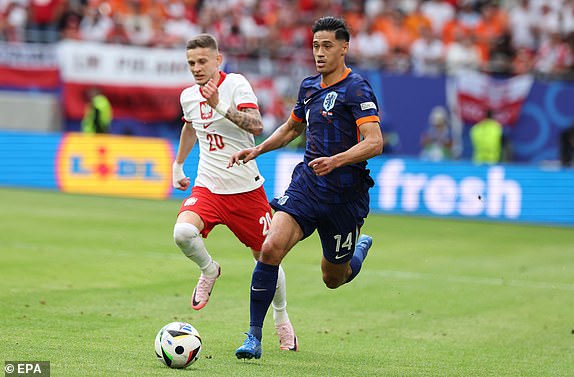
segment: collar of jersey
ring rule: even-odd
[[[221,71],[219,71],[220,77],[218,84],[217,82],[217,87],[219,87],[226,77],[227,74],[225,72]]]
[[[217,87],[219,87],[226,77],[227,74],[224,72],[219,70],[220,78],[217,84]],[[199,86],[199,93],[203,96],[202,88],[203,87]]]
[[[333,83],[334,84],[329,85],[325,85],[322,80],[320,84],[322,88],[324,88],[335,85],[336,84],[343,80],[350,74],[351,70],[351,68],[346,68],[346,69],[343,74],[341,78]]]

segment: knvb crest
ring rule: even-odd
[[[331,92],[327,94],[324,100],[323,105],[324,110],[328,112],[329,111],[334,107],[336,99],[338,94],[335,92]]]
[[[200,103],[200,108],[201,118],[202,120],[206,120],[211,119],[212,115],[213,115],[212,110],[213,110],[211,106],[205,101]]]

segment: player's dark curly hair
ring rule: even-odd
[[[350,39],[350,34],[347,26],[345,22],[342,18],[338,18],[330,16],[326,16],[319,19],[315,22],[312,28],[313,35],[314,34],[319,31],[334,31],[336,40],[343,40],[349,43]]]

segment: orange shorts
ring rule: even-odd
[[[194,186],[190,197],[183,201],[178,214],[185,211],[191,211],[199,215],[205,224],[201,234],[205,239],[216,225],[223,224],[227,226],[243,244],[259,252],[263,242],[268,232],[272,215],[272,211],[265,192],[263,186],[249,192],[234,194],[215,194],[205,187]]]

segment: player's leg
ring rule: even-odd
[[[218,263],[214,261],[206,248],[202,238],[202,234],[205,236],[212,227],[211,223],[208,230],[200,214],[209,217],[206,213],[206,209],[200,205],[194,206],[192,211],[189,204],[191,202],[187,199],[182,206],[175,225],[173,235],[175,242],[182,252],[200,268],[201,274],[197,284],[193,292],[191,301],[192,307],[196,310],[203,308],[208,302],[216,280],[220,274],[220,267]],[[208,194],[194,188],[194,193],[191,197],[206,202],[204,194]],[[193,201],[194,204],[198,202]]]
[[[280,350],[298,351],[298,342],[296,334],[288,315],[287,310],[286,282],[285,273],[281,265],[279,264],[278,277],[275,294],[272,301],[273,315],[276,332],[279,339]]]
[[[261,354],[261,342],[264,319],[275,294],[279,271],[279,264],[288,252],[303,236],[302,229],[292,216],[284,212],[277,212],[274,216],[267,237],[263,243],[260,258],[253,272],[250,293],[250,327],[248,336],[243,345],[236,350],[236,357],[241,358],[259,358]]]
[[[353,254],[350,260],[341,264],[332,263],[332,262],[326,259],[325,254],[322,258],[321,266],[322,270],[323,280],[326,286],[331,289],[334,289],[353,280],[360,272],[364,259],[365,259],[372,244],[372,237],[365,235],[361,235],[358,239],[355,245]]]
[[[285,273],[281,265],[279,265],[277,282],[274,296],[271,305],[273,309],[273,318],[276,331],[279,341],[280,349],[294,351],[298,351],[298,341],[292,324],[289,318],[287,310],[286,281]],[[256,264],[259,257],[260,253],[252,249]]]
[[[259,259],[262,245],[269,230],[272,219],[272,210],[262,185],[259,189],[244,193],[226,196],[226,206],[224,214],[225,223],[240,241],[251,248],[256,264]],[[287,313],[286,284],[284,271],[280,264],[278,272],[278,278],[272,303],[275,326],[280,342],[280,349],[297,351],[297,339],[294,330]]]
[[[368,197],[354,202],[337,205],[333,205],[326,209],[326,213],[331,215],[323,217],[317,229],[321,239],[323,250],[323,256],[321,265],[323,281],[328,288],[334,289],[353,280],[360,271],[364,260],[372,244],[371,237],[364,235],[359,236],[359,231],[364,222],[364,218],[368,213]]]

